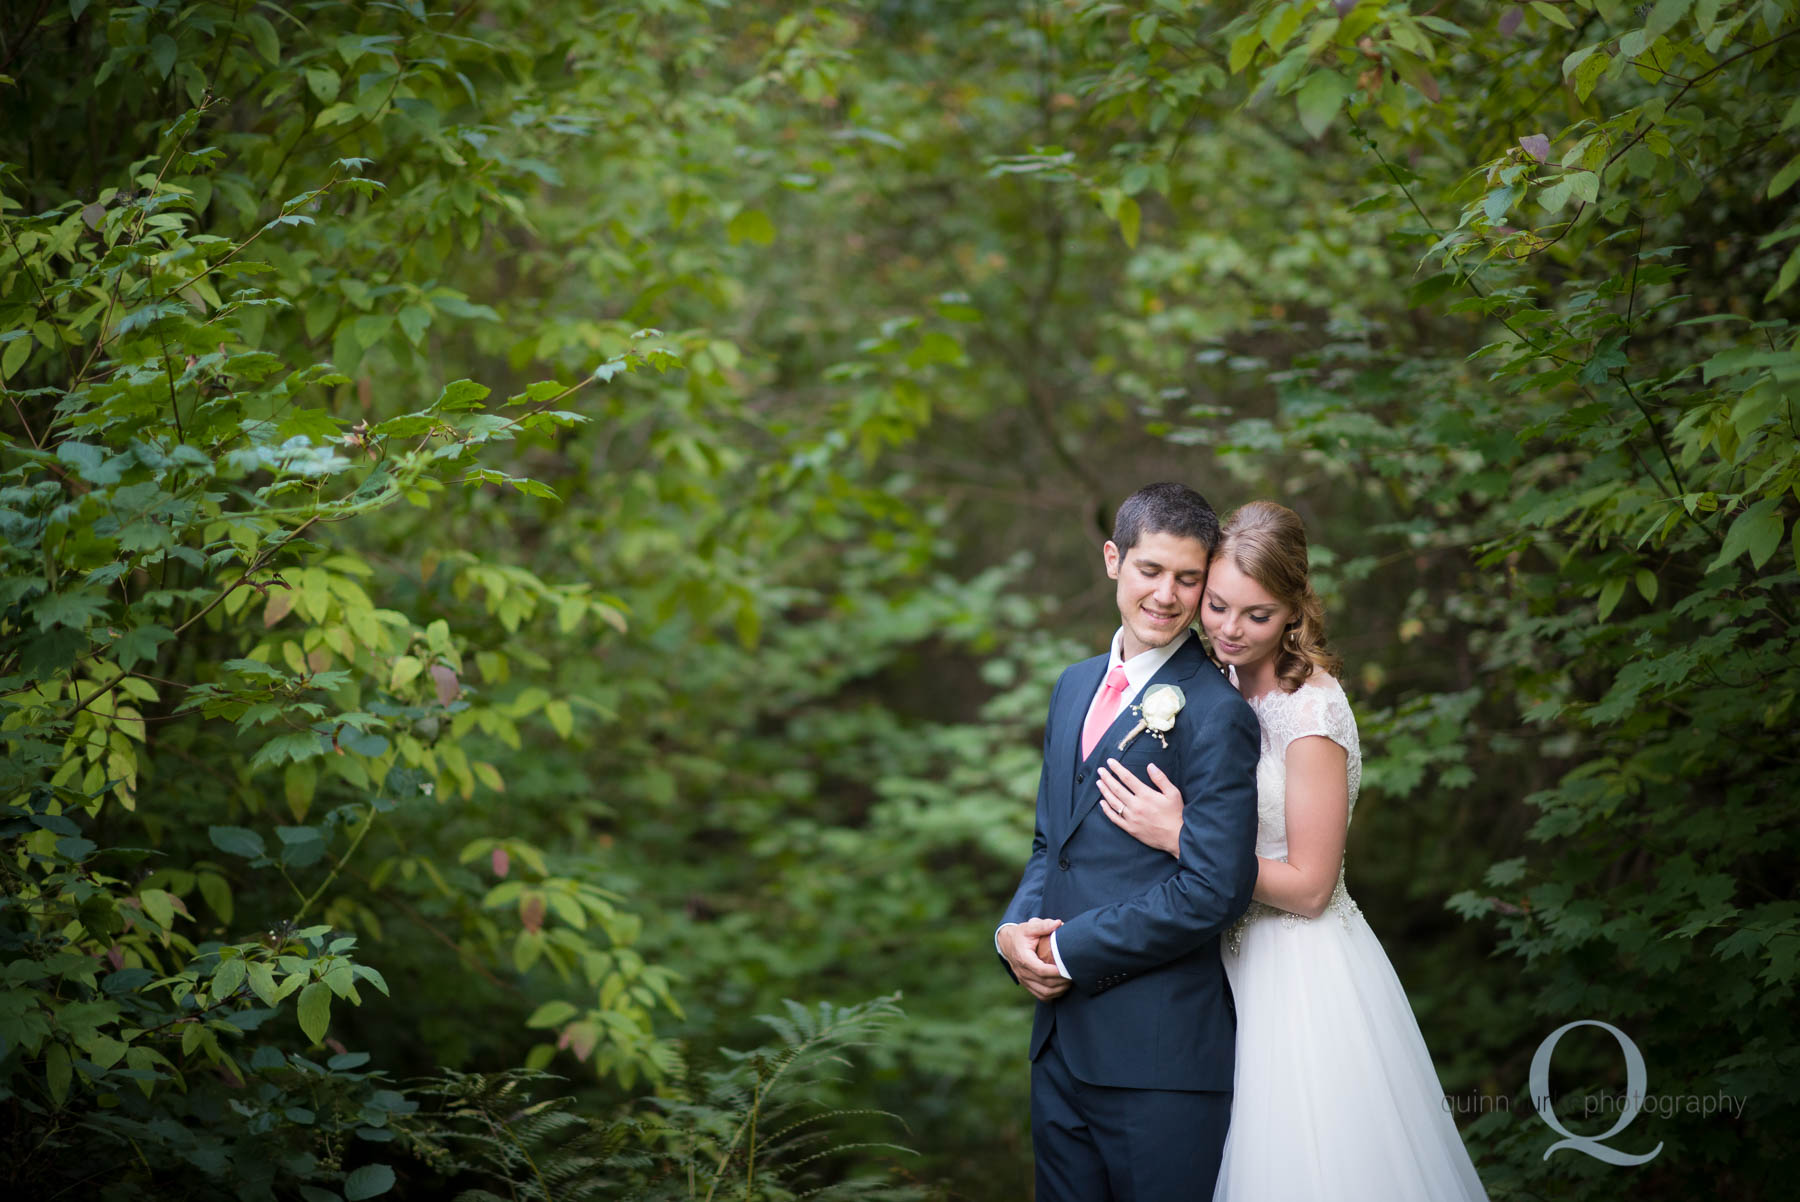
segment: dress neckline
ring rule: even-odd
[[[1281,692],[1279,681],[1270,689],[1261,694],[1254,696],[1242,693],[1239,678],[1235,665],[1227,665],[1227,672],[1228,678],[1234,689],[1238,689],[1246,701],[1254,707],[1265,701],[1272,696]]]
[[[1255,696],[1240,693],[1253,708],[1258,708],[1277,697],[1291,697],[1298,696],[1307,688],[1329,689],[1326,681],[1342,686],[1331,673],[1315,670],[1314,674],[1298,688],[1290,692],[1283,689],[1278,680],[1275,685],[1266,691]],[[1239,686],[1238,676],[1234,665],[1227,665],[1228,676],[1234,688]]]

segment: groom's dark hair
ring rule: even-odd
[[[1144,486],[1127,498],[1119,508],[1115,517],[1111,539],[1122,557],[1146,535],[1161,533],[1196,539],[1204,545],[1209,557],[1216,551],[1220,540],[1220,524],[1216,513],[1204,497],[1192,489],[1178,483],[1164,482]]]

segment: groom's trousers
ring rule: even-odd
[[[1212,1197],[1230,1117],[1232,1093],[1223,1091],[1178,1091],[1106,1087],[1081,1082],[1069,1071],[1053,1032],[1031,1068],[1031,1108],[1037,1202],[1204,1202]]]

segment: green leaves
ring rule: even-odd
[[[262,744],[251,758],[250,763],[252,767],[275,767],[290,762],[299,762],[325,754],[325,746],[320,735],[310,732],[296,732],[274,736]]]
[[[1756,502],[1748,507],[1733,520],[1718,554],[1707,567],[1708,573],[1719,568],[1748,553],[1753,568],[1759,569],[1767,562],[1781,542],[1785,528],[1785,519],[1780,512],[1782,497],[1769,497]]]
[[[546,1028],[557,1027],[575,1017],[579,1012],[578,1008],[567,1001],[555,1000],[541,1005],[526,1019],[526,1026],[532,1028]]]
[[[294,868],[304,868],[316,862],[325,855],[326,845],[323,833],[317,828],[308,826],[292,827],[283,826],[276,829],[282,845],[280,859],[284,865]]]
[[[1104,213],[1118,224],[1120,234],[1128,246],[1136,247],[1141,221],[1141,210],[1137,201],[1118,188],[1105,188],[1098,191],[1097,198]],[[927,334],[927,338],[944,337],[940,335]],[[959,347],[955,359],[961,359]]]
[[[1310,73],[1296,93],[1296,104],[1301,125],[1312,138],[1319,139],[1329,127],[1346,99],[1354,90],[1352,83],[1337,72],[1327,70]]]
[[[174,637],[173,632],[161,625],[154,623],[147,623],[124,630],[110,645],[109,651],[122,668],[129,670],[139,663],[155,661],[158,647]]]
[[[45,1053],[44,1070],[47,1085],[53,1100],[60,1105],[69,1095],[72,1078],[72,1064],[67,1050],[59,1043],[52,1043]]]
[[[336,99],[341,87],[341,80],[337,73],[328,66],[321,64],[305,69],[304,74],[307,85],[313,96],[324,104],[329,105]]]
[[[1575,27],[1569,18],[1564,14],[1558,6],[1541,0],[1531,0],[1529,7],[1541,17],[1547,21],[1564,29],[1572,31]]]
[[[345,1180],[343,1190],[346,1202],[360,1202],[364,1199],[374,1198],[386,1193],[394,1186],[396,1179],[393,1169],[386,1165],[365,1165],[351,1172]]]
[[[329,1026],[332,991],[323,981],[314,981],[305,985],[300,992],[297,1007],[297,1016],[300,1027],[310,1042],[316,1045],[322,1041]]]
[[[211,989],[214,999],[226,998],[233,994],[247,981],[246,961],[241,956],[222,960],[212,979]]]
[[[5,344],[5,349],[0,354],[0,377],[14,377],[28,360],[34,345],[33,341],[28,332],[21,330],[12,330],[5,333],[11,336]]]
[[[1511,186],[1505,186],[1488,193],[1483,201],[1483,212],[1489,222],[1499,223],[1505,216],[1517,194],[1517,189]]]
[[[73,440],[66,440],[57,446],[57,458],[72,467],[81,478],[91,484],[100,485],[116,484],[121,478],[121,463],[127,461],[125,456],[109,457],[105,448]]]
[[[1553,212],[1562,210],[1571,198],[1586,204],[1594,203],[1598,197],[1598,174],[1590,171],[1566,171],[1538,193],[1537,199],[1544,208]]]
[[[1788,734],[1800,717],[1798,344],[1790,310],[1800,274],[1792,212],[1800,168],[1783,136],[1800,122],[1790,5],[1673,1],[1491,6],[1308,5],[1284,46],[1268,39],[1293,10],[1272,0],[1164,21],[1157,47],[1188,35],[1236,74],[1215,83],[1172,53],[1124,52],[1116,9],[1085,24],[1089,105],[1136,131],[1131,157],[1187,159],[1158,211],[1157,254],[1131,257],[1130,290],[1102,318],[1131,337],[1097,337],[1111,381],[1147,379],[1122,402],[1188,453],[1209,455],[1241,492],[1309,505],[1309,536],[1336,554],[1314,567],[1358,614],[1383,603],[1395,614],[1349,669],[1382,716],[1359,709],[1371,789],[1398,794],[1431,783],[1490,831],[1515,822],[1531,834],[1445,869],[1435,888],[1501,943],[1505,994],[1532,1016],[1492,1043],[1528,1057],[1552,1011],[1612,1007],[1671,1079],[1745,1081],[1792,1043],[1792,1029],[1745,1037],[1744,1015],[1795,1000],[1789,914],[1743,917],[1753,900],[1800,907],[1764,865],[1800,857],[1791,798],[1799,791]],[[1244,132],[1320,69],[1354,82],[1361,132],[1355,151]],[[1524,1193],[1545,1184],[1521,1140],[1473,1128],[1481,1156]],[[1780,1152],[1753,1135],[1728,1143],[1770,1181],[1784,1179]],[[1336,558],[1416,566],[1403,584],[1338,572]],[[1159,353],[1162,338],[1214,331],[1196,354]],[[1313,40],[1317,26],[1368,15],[1367,30]],[[1424,718],[1466,693],[1475,699],[1456,722]],[[1221,177],[1258,202],[1225,213]],[[1470,28],[1465,40],[1421,19],[1422,10]],[[1104,171],[1112,158],[1098,145],[1074,167]],[[1800,1090],[1771,1085],[1771,1104],[1793,1109]],[[1326,126],[1338,97],[1327,93],[1307,134]],[[1458,819],[1410,816],[1443,835]],[[1308,302],[1331,316],[1293,317]]]
[[[1423,969],[1496,1001],[1437,1017],[1466,1048],[1451,1088],[1517,1056],[1517,1030],[1559,1005],[1640,1016],[1659,1079],[1707,1077],[1729,1005],[1666,1001],[1725,932],[1663,939],[1702,908],[1670,885],[1675,848],[1707,860],[1696,877],[1735,875],[1728,835],[1773,864],[1793,855],[1766,797],[1791,795],[1768,753],[1794,718],[1780,614],[1789,556],[1748,530],[1709,584],[1704,573],[1748,505],[1792,494],[1785,380],[1792,333],[1756,297],[1793,278],[1762,191],[1783,173],[1788,41],[1712,69],[1762,39],[1763,8],[1695,5],[1657,37],[1664,6],[1479,7],[1309,3],[1077,5],[999,37],[992,12],[949,6],[925,21],[670,4],[651,23],[569,20],[568,6],[513,6],[478,28],[395,5],[159,7],[143,25],[92,9],[69,37],[33,38],[32,110],[8,109],[7,232],[24,248],[0,331],[9,450],[0,479],[1,654],[24,688],[3,700],[12,791],[100,813],[71,832],[37,826],[5,849],[38,886],[75,852],[101,882],[24,934],[70,932],[81,953],[0,1025],[35,1074],[53,1041],[70,1049],[77,1107],[139,1083],[155,1092],[149,1162],[191,1165],[175,1072],[228,1164],[253,1145],[231,1100],[250,1099],[283,1153],[272,1190],[350,1192],[337,1164],[360,1165],[391,1112],[348,1059],[303,1050],[353,1029],[382,1067],[461,1055],[461,1042],[614,1081],[681,1071],[658,1028],[685,990],[716,999],[694,1021],[721,1030],[856,958],[870,931],[917,931],[921,963],[952,961],[1028,837],[1033,735],[1073,627],[1039,595],[1080,596],[1074,529],[1043,523],[1029,570],[1006,563],[1013,510],[1090,492],[1082,472],[1154,451],[1213,466],[1230,501],[1274,495],[1305,511],[1368,743],[1370,786],[1422,804],[1362,808],[1358,840],[1436,850],[1428,863],[1364,862],[1369,897],[1429,899],[1475,884],[1490,936],[1523,955],[1490,963],[1453,946]],[[893,984],[945,1002],[894,1050],[888,1090],[925,1071],[924,1142],[951,1165],[1018,1107],[996,1092],[1017,996],[973,976],[946,995],[922,968],[884,959]],[[83,1045],[34,999],[85,989],[129,1006]],[[978,709],[946,717],[906,700],[946,660],[965,664]],[[667,905],[641,925],[683,952],[684,983],[648,959],[633,907]],[[503,906],[478,904],[501,870],[448,851],[487,838],[515,891]],[[1770,961],[1737,947],[1713,964],[1722,995]],[[177,135],[190,70],[217,99]],[[180,48],[165,81],[149,58],[154,34]],[[524,967],[528,1002],[484,983]],[[1729,46],[1689,48],[1720,12]],[[451,989],[456,1011],[440,1025],[418,1017]],[[353,961],[352,931],[394,980]],[[369,1003],[333,1032],[331,1002]],[[138,814],[112,802],[134,779]]]
[[[176,42],[166,34],[159,33],[152,37],[149,46],[149,56],[151,64],[159,76],[166,79],[171,73],[177,60],[179,49]]]
[[[210,826],[208,830],[208,836],[214,846],[223,851],[245,858],[259,858],[266,854],[265,845],[260,835],[245,828],[226,826]]]
[[[77,630],[85,630],[105,614],[107,606],[105,598],[96,592],[78,589],[70,592],[47,594],[31,605],[31,611],[40,629],[48,630],[59,626]]]
[[[1118,222],[1121,236],[1129,248],[1137,245],[1141,219],[1141,211],[1138,203],[1133,197],[1122,197],[1117,205],[1116,218]]]
[[[139,891],[139,898],[143,911],[147,915],[160,927],[166,930],[172,926],[177,899],[165,890],[150,888]]]
[[[461,412],[480,408],[480,402],[490,395],[492,389],[468,379],[459,379],[444,386],[432,408],[440,412]]]
[[[280,61],[280,40],[272,24],[262,14],[253,12],[246,15],[243,20],[243,28],[259,55],[270,65],[278,65]]]
[[[1602,44],[1595,44],[1570,53],[1562,62],[1563,74],[1571,80],[1578,98],[1585,102],[1590,96],[1601,78],[1612,64],[1612,56],[1603,49]]]
[[[1771,178],[1765,193],[1766,197],[1772,200],[1781,195],[1800,178],[1800,155],[1795,155]]]
[[[1605,582],[1600,592],[1598,600],[1598,617],[1604,621],[1611,613],[1622,598],[1628,582],[1624,577],[1613,577]]]
[[[1646,19],[1644,29],[1646,36],[1652,40],[1668,32],[1693,8],[1694,0],[1656,0]]]
[[[280,998],[274,979],[272,968],[265,962],[256,959],[245,964],[245,979],[258,1000],[266,1006],[275,1006]]]
[[[754,514],[754,475],[713,430],[741,428],[739,330],[684,314],[690,287],[738,289],[716,269],[732,255],[714,212],[688,226],[707,246],[671,291],[660,223],[641,224],[639,168],[590,143],[625,171],[601,191],[573,143],[689,124],[706,138],[734,123],[728,114],[629,111],[588,83],[564,90],[566,56],[619,63],[606,34],[497,29],[469,38],[410,1],[291,14],[269,4],[137,12],[76,2],[33,35],[28,87],[0,79],[4,283],[0,304],[0,664],[6,796],[35,808],[0,819],[18,944],[0,1000],[0,1091],[45,1102],[22,1139],[49,1151],[9,1170],[27,1195],[80,1191],[99,1138],[49,1114],[50,1098],[83,1114],[132,1087],[143,1092],[137,1157],[115,1174],[115,1189],[150,1193],[167,1164],[203,1164],[221,1194],[322,1189],[379,1197],[395,1183],[380,1165],[341,1178],[326,1144],[367,1148],[408,1104],[398,1092],[365,1110],[356,1054],[297,1071],[288,1054],[329,1036],[331,1000],[380,1000],[371,1031],[417,1041],[416,1006],[325,922],[378,931],[418,884],[456,878],[431,823],[407,832],[420,860],[371,885],[397,834],[369,819],[455,795],[457,823],[487,821],[460,804],[536,757],[505,708],[523,677],[556,685],[549,718],[571,734],[610,722],[620,702],[560,680],[543,652],[570,611],[584,652],[618,639],[625,602],[594,581],[623,572],[557,551],[541,578],[526,538],[482,532],[449,487],[490,471],[531,496],[557,496],[535,468],[515,476],[479,461],[501,439],[560,474],[589,414],[554,384],[526,389],[530,411],[490,412],[478,373],[583,379],[595,360],[670,375],[647,387],[612,388],[611,428],[661,441],[673,430],[713,474],[731,468]],[[668,1059],[650,1021],[668,986],[638,957],[598,1016],[622,1022],[605,1071]],[[495,248],[536,226],[538,193],[569,178],[578,165],[593,237],[570,245],[572,209],[560,202],[514,285],[494,286]],[[629,952],[633,917],[607,902],[606,923],[578,900],[540,956],[563,972],[600,947]],[[422,556],[470,548],[495,571],[477,586],[409,584]],[[573,293],[544,288],[539,248],[570,260],[603,245],[643,262],[572,268]],[[484,918],[452,906],[451,937],[478,949]],[[683,352],[709,353],[690,407]],[[389,690],[394,659],[411,658],[427,669]],[[475,1020],[516,1032],[523,1015],[500,1008]],[[519,325],[515,305],[529,295],[545,309]],[[647,519],[633,512],[618,529],[632,543]],[[739,232],[767,245],[767,214]],[[640,331],[666,316],[674,337]],[[256,1097],[255,1119],[227,1102]],[[627,296],[674,297],[673,310]]]
[[[767,213],[760,209],[751,208],[739,211],[727,224],[727,233],[733,245],[748,241],[760,246],[770,245],[775,240],[776,230],[773,222]]]
[[[1252,26],[1234,38],[1229,49],[1228,66],[1231,73],[1235,75],[1241,73],[1252,61],[1256,53],[1263,46],[1263,38],[1259,29]]]

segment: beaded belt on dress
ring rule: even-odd
[[[1291,928],[1299,923],[1313,921],[1312,919],[1259,902],[1252,902],[1245,913],[1226,935],[1226,946],[1233,955],[1240,953],[1243,933],[1249,924],[1262,918],[1279,917],[1284,927]],[[1332,894],[1320,918],[1327,914],[1336,914],[1347,929],[1351,918],[1361,914],[1360,908],[1347,892],[1344,871],[1342,867]]]

